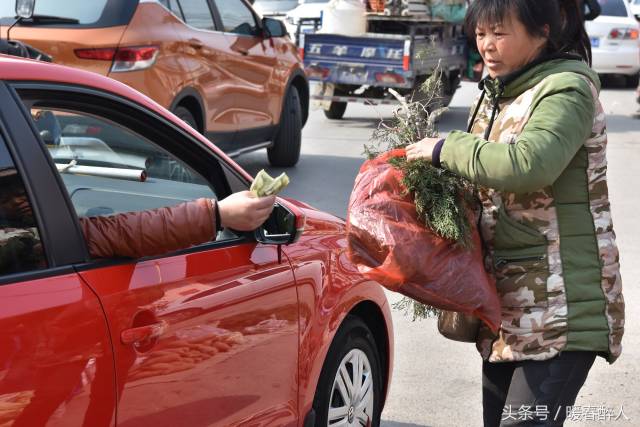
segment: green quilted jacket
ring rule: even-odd
[[[480,228],[487,252],[486,265],[495,276],[502,307],[502,326],[497,336],[484,328],[479,335],[477,345],[484,358],[492,362],[548,359],[563,351],[595,351],[612,363],[620,354],[624,323],[624,304],[619,266],[619,256],[612,223],[607,186],[606,135],[605,115],[598,98],[600,86],[598,77],[585,63],[570,56],[565,55],[532,64],[514,75],[482,82],[483,92],[473,107],[468,132],[453,131],[446,139],[440,153],[441,166],[478,184],[482,209]]]

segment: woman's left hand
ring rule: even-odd
[[[433,150],[441,138],[431,138],[427,137],[416,143],[407,146],[406,149],[407,160],[426,159],[424,160],[431,161],[432,157]]]

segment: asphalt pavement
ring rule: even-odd
[[[568,426],[640,426],[640,362],[637,354],[640,349],[639,311],[640,294],[640,118],[633,90],[618,88],[613,82],[600,93],[607,117],[609,136],[609,186],[614,224],[621,253],[622,276],[627,308],[626,332],[623,341],[623,354],[615,364],[609,365],[604,359],[598,358],[577,401]],[[394,316],[396,351],[392,383],[383,415],[382,427],[452,426],[461,427],[482,426],[481,387],[481,360],[472,344],[450,342],[438,334],[435,320],[414,321],[396,310]],[[376,107],[350,104],[342,121],[330,121],[318,110],[312,111],[303,133],[303,145],[301,159],[296,167],[287,169],[269,168],[265,150],[248,154],[236,159],[241,166],[254,175],[263,168],[274,175],[286,170],[292,182],[283,195],[302,200],[315,207],[342,217],[346,216],[347,205],[354,179],[363,160],[363,148],[381,119],[391,117],[393,107]],[[477,90],[476,85],[465,83],[453,99],[450,110],[440,119],[439,130],[443,135],[452,130],[465,128],[469,107]],[[399,296],[389,293],[390,302],[396,301]]]

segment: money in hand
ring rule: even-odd
[[[286,173],[283,173],[274,179],[263,169],[256,176],[251,186],[250,191],[254,192],[259,197],[263,197],[278,194],[288,185],[290,181]]]

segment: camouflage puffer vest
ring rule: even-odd
[[[618,255],[610,212],[606,176],[607,165],[605,153],[607,142],[605,116],[598,98],[598,88],[588,76],[577,73],[590,87],[595,108],[591,133],[570,163],[553,184],[533,192],[515,193],[480,187],[479,196],[482,204],[481,229],[487,252],[486,267],[494,273],[502,307],[502,325],[497,337],[484,327],[478,336],[477,346],[484,359],[493,362],[548,359],[563,351],[595,351],[612,362],[620,355],[624,321],[624,307]],[[535,109],[541,92],[553,85],[557,74],[551,74],[515,96],[503,97],[498,86],[485,85],[486,95],[475,102],[480,104],[470,122],[470,133],[497,144],[516,144]]]

